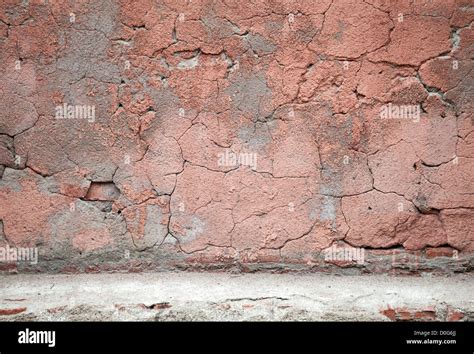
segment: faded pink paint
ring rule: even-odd
[[[40,247],[40,271],[84,271],[186,268],[293,269],[329,270],[340,267],[372,272],[466,271],[474,250],[474,151],[472,81],[473,12],[468,10],[469,1],[396,2],[383,0],[351,1],[259,1],[255,3],[196,1],[186,2],[144,0],[132,3],[127,1],[24,3],[4,0],[0,6],[0,97],[0,197],[1,243]],[[325,262],[323,253],[330,245],[367,248],[367,259],[363,267],[351,261]],[[94,106],[96,116],[56,119],[57,107],[65,104]],[[383,119],[381,113],[394,106],[411,106],[419,108],[408,116]],[[394,251],[407,259],[394,261]],[[16,268],[30,270],[29,266],[18,264]]]

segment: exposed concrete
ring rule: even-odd
[[[161,321],[176,320],[245,320],[249,321],[312,320],[353,320],[357,321],[416,320],[426,321],[435,320],[465,321],[474,319],[474,286],[473,277],[465,274],[448,277],[397,277],[377,275],[363,276],[340,276],[316,274],[254,274],[236,275],[225,273],[183,273],[174,273],[55,275],[20,275],[0,276],[0,320],[6,321],[73,320],[85,321],[100,320],[155,320]]]

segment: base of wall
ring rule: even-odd
[[[474,321],[474,303],[470,300],[474,291],[473,275],[462,274],[446,277],[429,275],[417,276],[366,275],[343,276],[320,274],[244,274],[180,272],[165,272],[161,273],[46,275],[0,275],[2,287],[0,302],[0,321],[122,321],[126,320],[187,321],[308,321]]]

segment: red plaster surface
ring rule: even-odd
[[[188,268],[256,270],[260,269],[382,272],[467,271],[472,269],[474,242],[473,28],[474,6],[469,0],[396,1],[289,0],[257,1],[89,1],[38,0],[27,2],[5,0],[0,3],[0,111],[0,243],[12,247],[38,247],[40,257],[37,265],[18,262],[13,270],[56,272],[137,271],[152,269]],[[364,263],[324,261],[324,250],[333,245],[366,249]],[[65,118],[57,117],[58,106],[93,106],[94,114]],[[381,113],[388,106],[419,108],[410,116],[386,118]],[[409,317],[430,317],[431,313],[409,313]],[[0,263],[1,270],[12,271],[12,264]],[[405,315],[391,311],[389,317]]]

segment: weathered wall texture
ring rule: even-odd
[[[76,1],[52,0],[0,1],[0,220],[0,241],[3,248],[37,247],[39,262],[0,262],[1,269],[57,272],[191,268],[273,269],[278,270],[303,269],[349,272],[469,271],[473,265],[474,238],[473,29],[474,11],[472,1],[295,0],[239,1]],[[364,259],[327,260],[327,248],[333,245],[341,249],[364,249]]]

